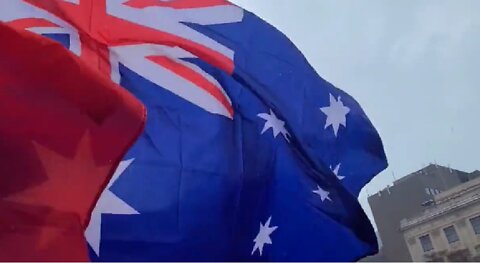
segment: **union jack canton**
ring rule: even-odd
[[[243,10],[223,0],[184,0],[170,1],[148,0],[9,0],[7,4],[3,3],[0,12],[1,19],[14,27],[29,30],[39,34],[69,34],[69,49],[104,74],[108,74],[115,82],[120,83],[119,62],[130,68],[143,77],[210,112],[232,118],[233,112],[231,102],[217,81],[197,66],[182,59],[197,57],[231,74],[234,69],[234,51],[211,38],[189,27],[184,23],[192,23],[206,25],[240,22],[243,17]]]

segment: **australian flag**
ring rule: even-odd
[[[0,19],[13,27],[26,29],[56,40],[111,80],[118,83],[142,101],[148,112],[145,132],[127,154],[97,204],[85,234],[93,261],[353,261],[377,252],[377,241],[371,224],[356,199],[362,187],[388,166],[380,137],[361,107],[352,97],[320,77],[297,48],[279,31],[253,14],[224,0],[10,0],[8,5],[0,7]]]

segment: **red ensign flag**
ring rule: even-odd
[[[0,23],[0,113],[0,261],[88,261],[87,249],[83,234],[91,212],[100,194],[108,182],[121,159],[143,130],[145,119],[145,107],[125,90],[116,85],[93,70],[61,46],[47,39],[25,31],[17,31]]]

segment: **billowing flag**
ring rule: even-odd
[[[58,41],[100,73],[109,77],[136,96],[146,105],[149,115],[145,131],[123,160],[96,206],[85,234],[90,248],[92,260],[109,261],[232,261],[290,261],[344,261],[355,260],[377,251],[376,239],[370,223],[356,200],[359,192],[364,185],[388,165],[379,135],[357,102],[350,96],[321,78],[291,42],[277,30],[251,13],[222,0],[11,0],[10,5],[0,9],[0,18],[13,27],[29,30]]]
[[[25,31],[16,31],[0,22],[0,138],[0,261],[85,261],[89,259],[85,239],[83,234],[97,200],[123,156],[142,131],[145,117],[145,110],[142,104],[127,92],[96,73],[57,43]]]

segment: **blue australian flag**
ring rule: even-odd
[[[148,110],[147,126],[143,134],[121,163],[94,211],[86,234],[92,261],[354,261],[377,252],[377,242],[372,226],[356,199],[363,186],[386,167],[387,163],[381,139],[359,104],[350,96],[320,77],[294,45],[280,32],[253,14],[233,5],[212,1],[191,8],[158,3],[154,5],[135,6],[139,1],[130,1],[131,12],[115,14],[153,28],[162,26],[155,18],[162,16],[164,20],[172,19],[170,31],[186,38],[165,46],[155,43],[110,49],[116,57],[117,81],[143,102]],[[60,34],[45,34],[69,47],[71,39]]]

